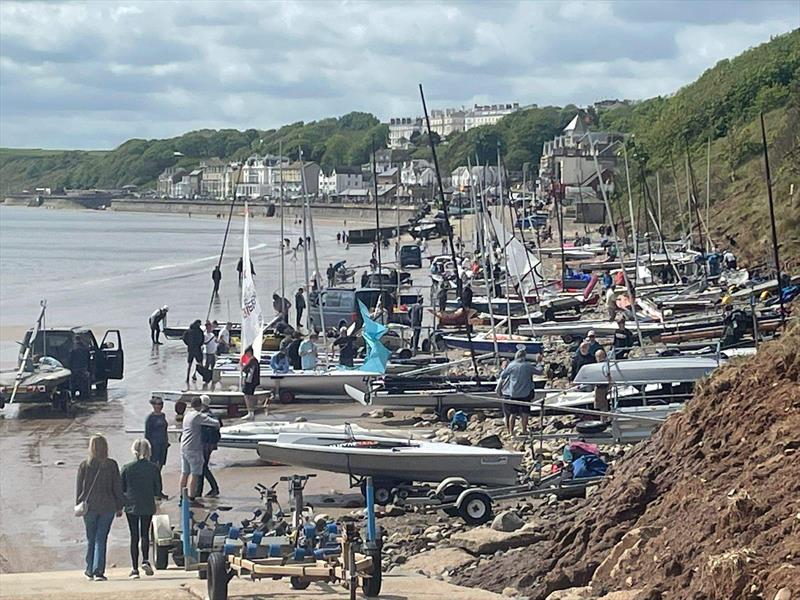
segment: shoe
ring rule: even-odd
[[[205,494],[205,497],[211,498],[215,498],[219,497],[220,493],[218,489],[214,489]]]
[[[100,581],[107,581],[107,577],[105,575],[99,574],[101,575],[95,574],[93,579],[97,582]]]
[[[196,375],[193,375],[191,379],[192,379],[193,382],[196,382],[197,380],[197,379]]]
[[[94,576],[91,574],[87,572],[84,572],[84,576],[88,581],[92,581],[94,580]]]
[[[129,575],[129,579],[139,579],[140,577],[138,570],[132,570]]]
[[[149,562],[145,561],[142,564],[142,569],[147,576],[152,576],[154,572]]]

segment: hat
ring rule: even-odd
[[[207,407],[210,407],[210,398],[208,395],[204,394],[200,396],[200,399],[203,405]]]
[[[162,308],[163,311],[168,311],[168,306],[166,305],[165,304]]]
[[[595,337],[595,331],[593,330],[589,330],[587,334],[587,337]]]
[[[157,397],[153,397],[148,401],[152,405],[162,405],[162,407],[164,403],[162,398],[155,396]]]

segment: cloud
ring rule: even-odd
[[[152,0],[41,2],[4,0],[0,5],[0,146],[109,149],[132,137],[168,137],[201,127],[268,128],[360,110],[372,112],[380,118],[420,114],[417,84],[422,81],[431,108],[515,101],[525,104],[585,104],[608,97],[640,98],[669,93],[696,78],[714,63],[800,25],[797,0],[749,2],[731,0],[671,2],[529,1],[366,2],[351,0],[316,2],[207,1],[191,3]]]

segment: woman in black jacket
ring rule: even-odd
[[[151,461],[151,446],[147,439],[137,439],[133,444],[131,450],[136,459],[123,467],[121,475],[121,485],[125,500],[125,512],[131,537],[130,548],[132,567],[129,578],[139,579],[139,547],[141,543],[142,561],[142,570],[149,576],[153,575],[153,570],[149,562],[149,536],[152,517],[156,511],[156,498],[160,498],[162,493],[162,482],[159,467]]]

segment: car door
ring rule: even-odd
[[[107,330],[104,335],[99,350],[105,358],[105,374],[108,379],[122,379],[124,371],[124,353],[121,338],[121,334],[119,330]]]

